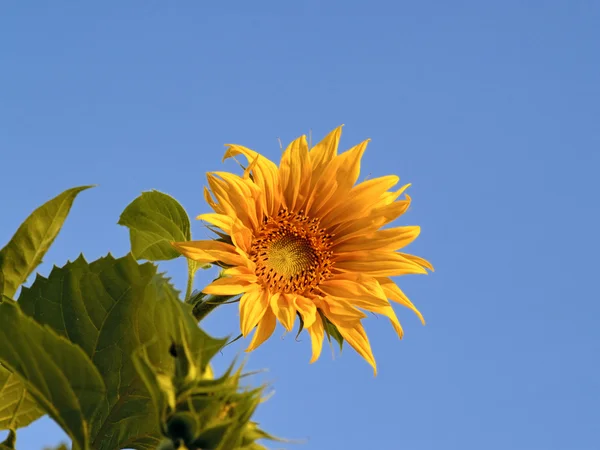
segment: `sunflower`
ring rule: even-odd
[[[239,145],[228,145],[223,160],[242,154],[249,163],[242,176],[220,171],[207,174],[210,189],[205,187],[205,199],[215,212],[197,216],[220,230],[223,239],[171,243],[182,255],[201,263],[217,263],[225,267],[221,276],[202,290],[206,294],[231,296],[241,295],[239,303],[241,333],[246,336],[256,329],[247,351],[254,350],[272,335],[278,321],[290,332],[297,317],[310,336],[312,348],[312,362],[318,360],[326,332],[335,331],[371,365],[376,373],[376,363],[362,323],[367,311],[386,316],[401,339],[403,331],[389,300],[412,309],[424,324],[423,317],[390,277],[408,274],[426,274],[432,265],[422,258],[397,251],[410,243],[419,235],[420,226],[408,226],[380,229],[405,213],[410,204],[410,196],[399,199],[410,184],[390,192],[400,179],[392,174],[355,184],[359,176],[361,159],[369,140],[365,141],[338,156],[337,150],[341,134],[341,125],[330,133],[320,142],[310,149],[305,135],[293,141],[284,152],[279,166],[253,150]]]

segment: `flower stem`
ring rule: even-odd
[[[194,299],[196,300],[193,306],[192,312],[197,321],[199,322],[203,319],[218,306],[225,303],[235,297],[237,295],[229,296],[223,296],[209,295],[205,297],[202,293]]]
[[[190,302],[190,298],[192,294],[195,275],[197,269],[197,265],[196,261],[187,258],[188,264],[188,278],[186,291],[185,298],[185,302],[188,303]]]

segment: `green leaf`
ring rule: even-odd
[[[140,264],[130,255],[116,260],[110,255],[88,264],[82,257],[60,268],[54,268],[47,279],[39,275],[30,288],[23,288],[18,302],[24,312],[54,330],[82,348],[95,364],[104,380],[107,390],[102,406],[91,425],[92,446],[96,450],[121,448],[154,449],[160,442],[161,434],[156,420],[157,414],[151,394],[137,371],[133,361],[133,353],[141,347],[145,347],[150,365],[170,375],[174,369],[174,359],[168,352],[172,343],[181,341],[181,327],[185,329],[195,356],[201,359],[204,370],[210,358],[221,348],[225,341],[212,338],[199,329],[191,313],[191,307],[178,300],[178,293],[151,263]]]
[[[69,434],[73,441],[73,448],[81,450],[89,450],[89,424],[105,396],[105,387],[99,373],[82,349],[59,336],[49,328],[41,325],[21,312],[18,306],[7,302],[1,302],[0,307],[0,362],[21,379],[29,392],[40,406]]]
[[[28,391],[20,378],[4,367],[0,365],[0,430],[15,429],[26,426],[45,414]]]
[[[21,380],[0,364],[0,430],[13,429],[24,427],[45,414],[45,413],[37,404],[32,396],[27,391],[25,386]],[[0,295],[0,302],[7,302],[13,305],[17,305],[15,301],[5,296]]]
[[[75,198],[80,192],[93,186],[82,186],[67,190],[35,210],[22,224],[9,242],[0,252],[0,293],[12,297],[19,287],[42,261],[43,257],[58,234],[69,212]]]
[[[171,246],[170,241],[191,241],[190,222],[189,218],[183,207],[173,198],[166,194],[154,190],[149,192],[145,192],[126,207],[121,215],[118,224],[129,227],[132,252],[136,259],[144,259],[152,261],[169,260],[181,256],[179,252]]]

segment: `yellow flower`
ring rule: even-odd
[[[361,158],[367,146],[368,140],[339,155],[337,151],[341,130],[339,126],[310,150],[305,135],[293,141],[283,153],[279,167],[265,157],[243,146],[229,145],[223,160],[242,154],[249,163],[242,177],[226,172],[214,172],[207,175],[210,189],[205,188],[205,199],[215,212],[197,216],[223,231],[230,238],[228,242],[209,240],[172,243],[184,256],[202,263],[219,262],[227,267],[223,276],[204,288],[203,293],[218,295],[242,295],[239,304],[241,331],[245,337],[257,327],[247,351],[255,349],[273,334],[277,320],[290,332],[298,314],[310,336],[312,345],[312,363],[319,358],[327,326],[333,324],[345,340],[376,369],[375,359],[361,321],[368,311],[387,316],[401,339],[403,331],[388,299],[412,309],[424,323],[423,317],[390,277],[407,274],[424,274],[433,267],[424,259],[397,251],[410,243],[419,235],[420,226],[409,226],[381,229],[404,213],[410,205],[410,196],[398,200],[409,184],[396,191],[389,191],[400,179],[390,174],[355,185],[359,176]]]

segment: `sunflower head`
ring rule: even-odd
[[[404,332],[389,301],[396,302],[411,309],[423,320],[422,316],[390,277],[408,274],[423,274],[434,268],[425,259],[398,251],[415,239],[421,230],[418,226],[384,227],[408,210],[411,200],[408,195],[402,196],[408,185],[392,190],[399,180],[397,176],[389,175],[356,184],[360,173],[360,161],[369,141],[363,142],[341,154],[337,153],[341,130],[339,126],[310,149],[305,136],[295,139],[283,153],[279,166],[260,154],[243,146],[229,145],[223,159],[243,155],[249,163],[241,176],[225,172],[209,173],[204,197],[214,212],[197,216],[217,228],[221,239],[172,243],[183,255],[201,263],[216,263],[225,268],[221,277],[203,289],[203,293],[217,295],[241,295],[239,304],[241,333],[246,336],[256,328],[248,349],[253,350],[271,336],[278,321],[290,332],[297,317],[310,336],[312,345],[312,363],[319,358],[325,334],[334,332],[350,345],[376,369],[375,361],[362,321],[366,316],[365,311],[387,316],[400,338]]]

